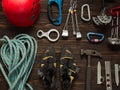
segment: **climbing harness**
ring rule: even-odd
[[[102,0],[101,6],[100,15],[95,16],[97,17],[92,17],[94,23],[98,26],[104,25],[108,25],[111,21],[112,20],[112,16],[108,16],[106,13],[106,8],[104,4],[104,0]]]
[[[112,20],[112,24],[111,37],[108,38],[108,42],[112,45],[120,45],[119,32],[119,16],[120,10],[120,6],[118,7],[114,7],[116,8],[111,9],[110,13],[113,17]]]
[[[26,27],[30,26],[34,24],[38,18],[40,13],[40,0],[2,0],[2,7],[5,14],[7,18],[13,25],[21,27]]]
[[[32,37],[26,34],[20,34],[18,35],[14,38],[11,40],[6,36],[5,36],[1,39],[0,40],[1,42],[2,40],[3,44],[0,52],[2,60],[4,64],[7,69],[8,73],[7,71],[6,73],[1,63],[0,64],[0,70],[1,70],[3,75],[9,86],[9,90],[27,90],[25,89],[33,90],[33,89],[30,84],[27,83],[27,79],[28,79],[32,69],[35,59],[37,51],[37,44],[36,40]]]
[[[104,34],[98,33],[91,32],[87,33],[87,38],[89,42],[94,43],[99,43],[103,42],[104,38]],[[98,37],[100,38],[94,38],[93,40],[92,36]]]
[[[52,24],[56,25],[60,25],[62,22],[62,5],[63,7],[62,3],[63,5],[63,0],[48,0],[48,16],[50,20],[52,23]],[[53,18],[52,11],[52,6],[55,5],[57,6],[59,15],[58,16],[55,20],[55,18]]]
[[[90,8],[88,4],[83,4],[81,8],[81,19],[85,21],[90,21],[91,19]],[[85,18],[84,16],[84,12],[85,6],[87,8],[88,18]]]
[[[70,48],[66,47],[63,47],[62,49],[60,63],[60,71],[61,75],[60,73],[61,77],[61,82],[62,90],[66,90],[69,89],[74,79],[76,79],[78,76],[79,69],[76,64],[76,61],[72,53]]]
[[[47,32],[43,32],[43,30],[38,30],[37,35],[38,38],[41,38],[46,37],[49,41],[54,42],[55,42],[59,39],[60,35],[59,31],[55,29],[51,29]],[[53,39],[53,38],[50,37],[51,32],[52,33],[56,33],[57,35],[57,37]]]
[[[44,87],[45,88],[49,90],[55,90],[57,88],[56,79],[57,81],[56,76],[56,69],[55,71],[56,67],[56,64],[55,51],[54,47],[48,46],[50,47],[47,47],[43,53],[42,53],[40,62],[40,66],[41,66],[39,71],[38,72],[39,76],[41,77],[43,81]]]
[[[71,15],[72,23],[73,35],[76,35],[76,38],[79,39],[82,37],[81,33],[79,29],[78,23],[77,12],[76,7],[77,9],[77,1],[75,1],[71,0],[70,3],[69,11],[67,17],[65,25],[63,29],[62,36],[64,38],[68,37],[69,36],[68,27],[68,22],[70,18]]]

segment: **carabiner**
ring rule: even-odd
[[[56,25],[60,25],[62,22],[62,5],[63,7],[62,3],[63,5],[63,0],[48,0],[48,16],[50,20],[52,23],[52,24]],[[56,19],[52,17],[52,5],[56,5],[57,6],[59,15],[58,16]]]
[[[87,34],[87,38],[89,42],[94,43],[101,43],[104,39],[104,34],[98,33],[90,32],[88,33]],[[91,38],[91,36],[95,36],[100,37],[100,39],[98,38],[94,38],[96,39]]]
[[[83,4],[81,8],[81,19],[85,21],[90,21],[91,19],[90,8],[88,4]],[[84,10],[85,6],[87,8],[88,16],[88,18],[85,18],[84,15]]]

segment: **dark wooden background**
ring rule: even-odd
[[[46,47],[50,45],[55,47],[57,60],[59,60],[61,51],[61,47],[66,46],[67,46],[73,49],[73,52],[77,61],[79,68],[80,66],[79,78],[74,82],[72,87],[71,90],[85,90],[85,80],[86,60],[87,62],[86,58],[82,59],[81,60],[80,53],[80,49],[93,49],[98,51],[102,54],[103,60],[101,60],[102,64],[102,73],[105,77],[104,70],[104,60],[111,61],[112,75],[112,80],[113,90],[120,90],[120,85],[118,88],[115,83],[114,72],[114,64],[116,63],[120,64],[120,48],[118,47],[111,47],[108,45],[107,38],[108,37],[110,36],[110,32],[111,30],[109,27],[105,28],[101,28],[101,29],[95,26],[92,21],[88,22],[83,22],[80,17],[80,7],[86,2],[90,4],[91,14],[93,16],[97,15],[99,14],[100,4],[100,0],[78,0],[78,9],[77,7],[78,13],[78,18],[80,31],[82,32],[82,36],[83,36],[81,40],[76,40],[76,38],[72,35],[72,31],[70,28],[70,35],[68,39],[66,40],[64,40],[60,37],[59,41],[55,43],[52,43],[50,42],[46,39],[38,39],[36,36],[36,32],[40,29],[47,31],[50,29],[54,28],[58,29],[60,33],[61,33],[65,23],[67,14],[68,12],[69,4],[69,0],[64,0],[63,7],[63,21],[62,25],[58,26],[56,26],[52,25],[48,19],[47,14],[47,0],[41,0],[41,11],[39,19],[33,26],[26,28],[18,28],[11,25],[7,20],[2,10],[1,1],[3,0],[0,0],[0,38],[1,38],[5,35],[9,36],[11,38],[21,33],[25,33],[35,37],[38,43],[38,48],[37,57],[35,61],[34,67],[29,79],[29,82],[32,86],[34,90],[43,90],[43,86],[41,81],[37,73],[40,67],[40,56]],[[91,90],[106,90],[105,83],[105,82],[101,85],[97,85],[96,82],[97,74],[97,70],[96,70],[98,58],[93,58],[91,63],[92,67],[92,73]],[[86,34],[91,31],[96,32],[100,32],[105,34],[105,40],[103,43],[97,44],[90,44],[86,38]],[[0,90],[8,90],[8,86],[0,70]],[[118,0],[117,0],[113,3],[107,3],[108,9],[108,10],[113,7],[116,6],[120,5],[120,1]],[[2,45],[2,42],[0,42],[0,45]],[[60,90],[60,85],[58,89],[59,90]],[[69,27],[71,28],[71,24]],[[55,13],[57,12],[55,11],[54,11]],[[1,59],[0,61],[1,63]]]

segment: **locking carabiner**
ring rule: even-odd
[[[62,22],[62,5],[63,7],[62,3],[63,5],[63,0],[48,0],[48,16],[49,18],[52,23],[52,24],[56,25],[60,25]],[[52,11],[52,6],[55,5],[56,5],[58,9],[58,12],[59,14],[57,18],[53,18]]]
[[[90,32],[88,33],[87,34],[87,38],[89,42],[94,43],[101,43],[104,39],[104,34],[98,33]],[[96,36],[100,38],[94,38],[93,40],[92,36]]]

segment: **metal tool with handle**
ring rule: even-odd
[[[91,56],[93,56],[101,58],[101,54],[97,51],[93,50],[87,50],[81,49],[81,55],[85,55],[84,54],[88,56],[87,68],[86,73],[86,88],[85,86],[86,90],[91,90]]]
[[[48,0],[48,16],[51,22],[55,25],[60,25],[62,22],[62,12],[63,0]],[[56,5],[58,9],[58,12],[59,14],[57,18],[53,18],[52,11],[52,5]]]
[[[104,34],[98,33],[91,32],[87,33],[87,38],[89,42],[94,43],[99,43],[103,41],[104,39]],[[93,40],[92,36],[96,36],[97,38],[94,38]],[[98,38],[99,36],[101,38]]]
[[[86,76],[86,90],[91,90],[91,83],[90,85],[91,81],[91,66],[90,62],[91,56],[89,54],[88,59],[87,69]]]

